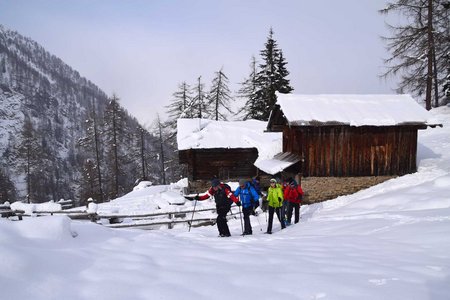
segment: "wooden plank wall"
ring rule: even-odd
[[[179,151],[180,163],[188,164],[188,178],[190,181],[195,180],[209,180],[215,176],[217,176],[221,179],[236,178],[250,178],[256,174],[256,167],[252,164],[256,161],[258,154],[257,148],[249,148],[227,149],[217,148],[215,149],[192,149]]]
[[[366,127],[334,126],[324,126],[320,127],[286,127],[283,131],[283,151],[296,153],[305,159],[302,172],[305,176],[364,176],[401,175],[416,172],[417,138],[418,128],[413,126]]]

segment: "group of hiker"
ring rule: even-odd
[[[230,186],[215,178],[211,179],[211,187],[207,192],[202,195],[197,194],[195,197],[185,196],[186,200],[205,200],[214,197],[218,216],[216,222],[220,237],[227,237],[231,236],[227,223],[226,216],[230,210],[233,203],[242,208],[244,223],[243,235],[252,235],[252,228],[250,220],[250,215],[255,214],[255,210],[260,204],[260,200],[262,200],[262,211],[268,211],[268,219],[267,234],[272,234],[273,218],[275,213],[283,229],[291,224],[292,217],[294,213],[294,223],[298,223],[300,218],[300,207],[304,192],[294,178],[289,178],[282,182],[274,178],[270,179],[270,185],[267,191],[267,197],[261,192],[260,179],[258,176],[249,181],[243,179],[239,180],[239,187],[233,192]]]

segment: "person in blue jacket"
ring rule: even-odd
[[[244,230],[243,235],[252,235],[252,229],[250,221],[250,216],[255,208],[259,207],[259,196],[254,187],[250,183],[243,179],[239,180],[239,187],[235,190],[234,195],[239,198],[243,208],[244,222]]]
[[[260,184],[260,178],[261,177],[257,176],[252,179],[252,185],[255,189],[255,190],[259,196],[262,196]]]

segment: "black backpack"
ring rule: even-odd
[[[225,189],[227,189],[231,192],[232,192],[231,188],[229,185],[225,184],[221,184],[221,189],[217,191],[214,195],[215,202],[217,207],[226,207],[230,208],[233,202],[230,198],[228,198],[225,192]]]

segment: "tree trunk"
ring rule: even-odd
[[[96,159],[96,168],[98,180],[99,188],[99,193],[100,199],[99,199],[101,203],[104,202],[102,184],[101,174],[100,161],[100,154],[99,143],[97,127],[96,118],[95,108],[94,99],[93,102],[93,124],[95,145]]]
[[[31,201],[30,199],[31,191],[31,181],[30,166],[31,162],[30,155],[31,155],[30,150],[30,146],[28,146],[27,151],[27,165],[26,169],[27,173],[27,201],[30,205]]]
[[[144,139],[144,131],[142,127],[141,129],[141,158],[142,176],[142,180],[147,180],[145,169],[145,157],[144,152],[145,154]]]
[[[114,159],[114,163],[115,187],[115,197],[118,197],[119,193],[119,176],[118,157],[118,152],[117,137],[117,133],[116,114],[116,109],[114,106],[113,113],[113,139]]]
[[[163,142],[162,125],[158,115],[159,138],[160,142],[160,143],[161,165],[162,163],[162,173],[163,185],[167,184],[166,183],[165,166],[165,162]]]
[[[433,72],[433,35],[432,17],[433,9],[433,0],[428,0],[428,17],[427,34],[428,38],[427,65],[426,91],[426,97],[425,101],[427,110],[431,110],[431,100],[432,90]]]

